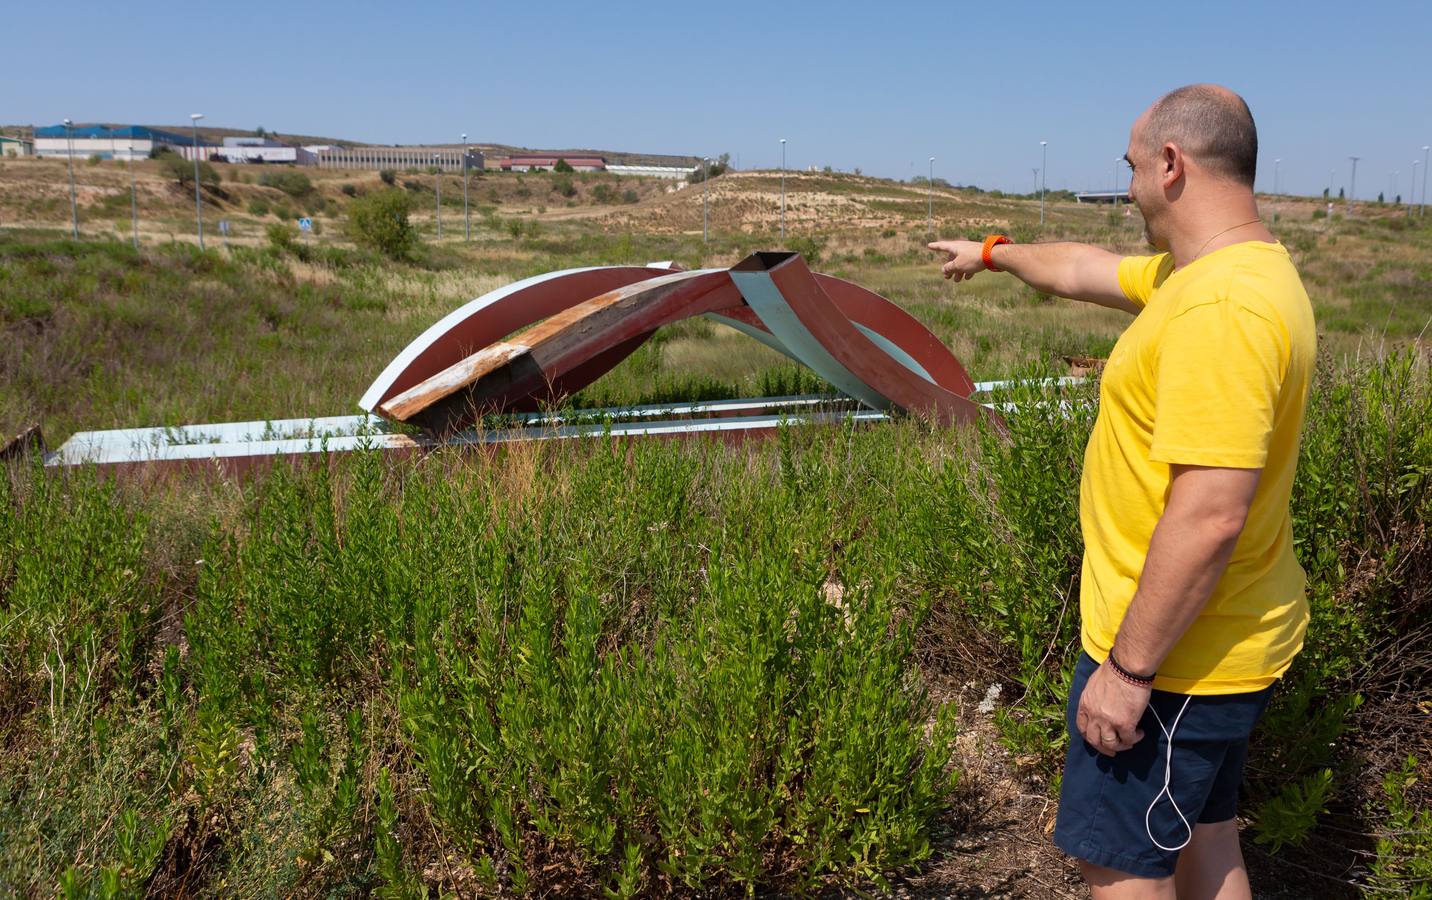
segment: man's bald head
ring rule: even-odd
[[[1168,143],[1177,144],[1187,156],[1207,171],[1252,188],[1256,176],[1257,135],[1253,117],[1247,105],[1239,95],[1218,85],[1198,84],[1179,88],[1163,96],[1145,113],[1142,140],[1152,151]]]

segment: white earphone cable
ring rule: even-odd
[[[1149,710],[1153,713],[1166,740],[1166,758],[1164,782],[1163,788],[1155,797],[1146,811],[1145,821],[1147,834],[1154,845],[1160,849],[1169,852],[1175,852],[1185,848],[1192,838],[1193,829],[1172,797],[1171,790],[1173,738],[1179,723],[1192,697],[1188,695],[1173,722],[1167,729],[1151,701],[1148,705]],[[1188,835],[1182,843],[1172,847],[1161,844],[1152,834],[1151,821],[1152,812],[1164,795],[1168,796],[1169,802],[1187,830]]]

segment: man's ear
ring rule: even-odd
[[[1160,179],[1164,188],[1172,187],[1185,173],[1185,164],[1184,155],[1180,147],[1173,143],[1165,143],[1161,149],[1158,162]]]

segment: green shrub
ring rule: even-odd
[[[409,258],[416,243],[416,235],[409,222],[410,201],[407,195],[398,190],[388,189],[361,196],[348,204],[346,230],[349,237],[357,244],[377,251],[393,259]]]
[[[305,173],[291,171],[269,172],[261,174],[258,180],[259,185],[278,189],[291,197],[298,198],[308,195],[313,189],[312,182]]]
[[[801,254],[809,266],[813,267],[819,264],[827,240],[819,236],[791,236],[786,240],[785,245],[788,250]]]
[[[395,186],[397,173],[395,169],[383,169],[379,171],[380,180],[385,184],[391,186]]]
[[[287,222],[275,222],[266,226],[265,231],[266,239],[271,249],[281,253],[294,251],[298,245],[299,236],[297,230]]]
[[[357,196],[357,188],[352,183],[346,183],[342,185],[340,190],[347,196],[351,198]]]
[[[564,159],[559,158],[554,165],[552,171],[556,173],[571,174],[576,170]]]
[[[1410,754],[1399,768],[1388,773],[1383,782],[1382,810],[1374,809],[1372,814],[1384,822],[1377,841],[1375,858],[1372,864],[1368,887],[1372,892],[1421,900],[1432,898],[1432,809],[1416,803],[1410,794],[1418,781],[1418,758]]]
[[[578,190],[570,177],[565,175],[558,175],[551,180],[551,190],[563,197],[569,198],[573,197],[577,194]]]
[[[269,213],[270,209],[268,202],[262,198],[253,198],[248,202],[247,209],[250,214],[256,216],[265,216]]]
[[[156,154],[155,158],[160,162],[162,171],[177,181],[181,188],[193,187],[195,167],[193,160],[186,160],[178,154],[167,150]],[[217,170],[208,161],[199,161],[198,166],[200,186],[211,190],[217,188],[221,182],[221,178]]]

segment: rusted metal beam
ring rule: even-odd
[[[656,266],[618,266],[563,270],[536,276],[499,288],[469,302],[440,319],[409,344],[391,361],[358,402],[361,408],[372,413],[383,402],[510,334],[612,289],[671,272]]]
[[[930,415],[940,420],[971,423],[984,416],[1000,417],[967,399],[969,379],[965,374],[961,382],[965,396],[936,383],[932,373],[911,365],[916,358],[898,342],[885,338],[904,354],[893,354],[840,312],[798,253],[755,253],[731,269],[731,277],[754,312],[770,332],[795,355],[833,385],[877,410],[893,409]],[[902,337],[910,345],[909,334]]]
[[[739,295],[725,270],[670,273],[611,290],[555,315],[511,339],[495,342],[378,405],[376,412],[386,417],[420,426],[443,435],[475,422],[483,415],[508,409],[512,403],[550,395],[554,383],[572,383],[571,373],[587,369],[584,375],[591,374],[594,359],[613,366],[616,352],[629,353],[634,344],[661,326],[739,302]]]

